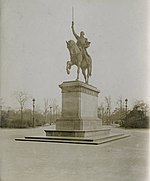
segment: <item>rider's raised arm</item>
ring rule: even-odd
[[[80,38],[79,37],[75,32],[74,27],[74,22],[72,20],[72,27],[71,25],[72,31],[76,39]]]

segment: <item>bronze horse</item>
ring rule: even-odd
[[[88,84],[89,78],[91,76],[92,66],[92,61],[90,56],[86,54],[85,50],[84,49],[83,54],[80,50],[76,44],[73,40],[69,40],[68,43],[66,40],[68,51],[69,49],[70,57],[70,61],[67,61],[67,63],[66,70],[68,74],[70,74],[70,70],[72,66],[72,65],[76,65],[77,67],[77,76],[76,80],[80,80],[79,79],[80,68],[81,68],[83,76],[84,76],[85,82],[86,83]]]

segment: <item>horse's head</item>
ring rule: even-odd
[[[75,53],[75,54],[80,52],[79,48],[78,47],[74,41],[73,40],[69,40],[68,43],[66,40],[67,46],[67,47],[72,55],[73,54]]]
[[[69,40],[68,43],[66,40],[67,46],[68,49],[75,47],[76,44],[75,43],[73,40]]]

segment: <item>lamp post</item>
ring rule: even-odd
[[[125,118],[127,124],[127,110],[128,106],[127,108],[128,99],[126,97],[125,101],[125,105],[126,115],[126,120]]]
[[[34,128],[34,122],[35,116],[34,118],[35,108],[35,99],[33,98],[32,102],[33,100],[33,125],[32,125]]]
[[[50,126],[52,122],[52,106],[50,104]]]
[[[107,125],[109,125],[109,108],[107,106]]]

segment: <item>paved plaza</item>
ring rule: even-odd
[[[50,127],[38,127],[40,128],[20,129],[0,129],[0,181],[148,181],[148,156],[149,150],[148,146],[149,136],[149,129],[123,129],[112,127],[112,132],[122,132],[126,134],[130,134],[131,136],[127,138],[103,144],[99,145],[86,145],[66,144],[50,143],[28,142],[18,142],[13,139],[20,138],[26,136],[40,136],[44,135],[44,129],[48,129]]]

